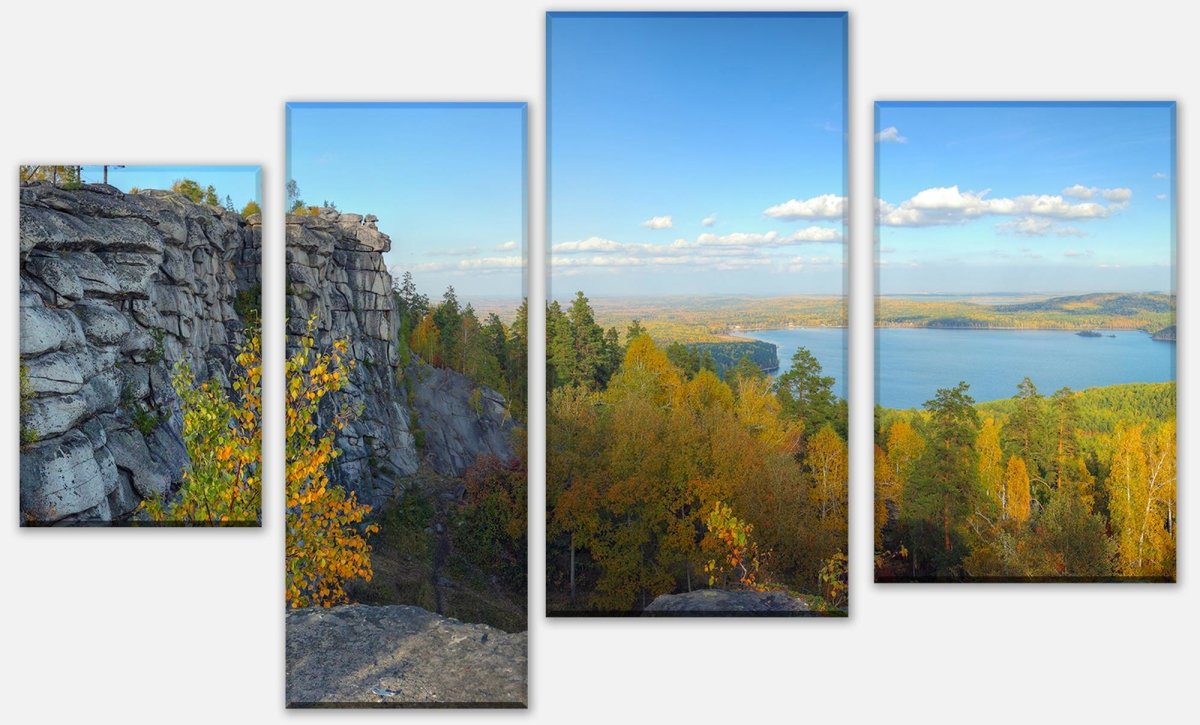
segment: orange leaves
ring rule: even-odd
[[[757,588],[763,562],[756,542],[752,542],[753,525],[733,515],[732,508],[719,500],[713,506],[705,521],[707,532],[702,546],[713,555],[705,564],[704,571],[709,574],[708,586],[715,586],[719,579],[723,584],[726,573],[732,573],[741,585],[751,588]]]
[[[155,500],[143,502],[142,509],[152,521],[218,524],[234,522],[247,523],[258,521],[261,505],[261,340],[256,332],[242,346],[235,357],[243,372],[231,384],[236,400],[231,400],[222,388],[211,381],[197,385],[189,365],[180,362],[171,381],[180,398],[183,417],[183,436],[191,462],[183,473],[183,484],[177,499],[169,504]]]
[[[366,537],[378,530],[377,525],[362,523],[371,508],[358,503],[354,495],[329,482],[327,467],[339,455],[334,436],[348,423],[350,410],[338,408],[322,433],[318,436],[318,407],[326,395],[340,391],[348,382],[355,361],[349,359],[349,343],[343,339],[334,341],[329,352],[315,355],[314,318],[300,342],[300,348],[285,364],[286,519],[286,543],[287,573],[285,589],[286,600],[291,607],[329,606],[347,601],[344,582],[356,578],[370,580],[372,574]]]

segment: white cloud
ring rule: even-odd
[[[1168,196],[1167,194],[1163,193],[1161,194],[1157,194],[1155,197],[1156,199],[1161,201],[1163,200],[1167,200]]]
[[[885,143],[893,143],[902,144],[907,143],[908,138],[901,135],[896,127],[890,126],[877,133],[875,137],[878,142]]]
[[[516,241],[510,240],[497,245],[496,250],[499,251],[512,251],[518,249],[519,245]]]
[[[673,223],[671,215],[665,215],[663,216],[655,216],[642,222],[641,226],[652,229],[659,230],[673,228]]]
[[[712,214],[705,217],[701,222],[703,226],[708,227],[715,225],[717,218],[715,214]]]
[[[1030,217],[1023,218],[1002,223],[997,225],[997,230],[1006,233],[1012,233],[1021,236],[1044,236],[1050,231],[1054,223],[1047,219],[1042,219]]]
[[[1076,237],[1087,236],[1086,232],[1076,227],[1059,225],[1049,219],[1036,217],[1024,217],[1014,220],[997,224],[995,229],[1002,233],[1009,233],[1029,237],[1039,237],[1051,234],[1062,237]]]
[[[1069,202],[1060,195],[1022,195],[1010,198],[987,198],[988,190],[980,192],[962,191],[956,186],[926,188],[897,206],[881,199],[877,200],[877,216],[879,223],[886,226],[915,227],[963,223],[986,216],[1041,217],[1052,219],[1094,219],[1108,217],[1114,209],[1123,208],[1132,193],[1127,189],[1096,190],[1112,204],[1107,206],[1096,202]],[[1004,224],[1009,231],[1022,232],[1036,232],[1037,228],[1033,223]],[[1067,191],[1080,192],[1072,186]]]
[[[456,262],[430,262],[413,265],[410,271],[417,272],[430,272],[489,273],[509,271],[523,267],[524,262],[521,256],[508,256],[486,257],[471,259],[463,259]],[[398,272],[402,274],[403,270],[400,266],[396,266],[391,269],[394,277]]]
[[[1098,196],[1115,204],[1126,205],[1132,196],[1132,190],[1124,187],[1110,188],[1088,187],[1080,184],[1076,184],[1061,191],[1064,196],[1080,199],[1091,199]]]
[[[1152,179],[1167,179],[1168,175],[1163,172],[1156,172],[1152,174]]]
[[[600,237],[564,242],[553,245],[551,265],[560,268],[604,270],[614,268],[662,267],[715,270],[719,271],[771,267],[781,271],[787,266],[789,258],[777,250],[815,244],[841,244],[844,236],[839,229],[813,225],[784,235],[776,231],[758,232],[735,232],[726,234],[702,233],[693,239],[680,238],[668,244],[657,244],[638,242],[621,242]],[[809,264],[818,264],[812,260],[829,259],[833,257],[813,257]]]
[[[613,252],[621,250],[625,245],[619,242],[594,236],[583,240],[566,242],[554,245],[553,252],[557,254],[565,254],[585,252]]]
[[[1090,257],[1094,254],[1092,250],[1067,250],[1064,254],[1065,257],[1072,258],[1077,258]]]
[[[824,220],[843,219],[845,212],[846,198],[832,194],[825,194],[802,201],[795,199],[767,208],[763,213],[768,217],[785,220]]]

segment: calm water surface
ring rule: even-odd
[[[1082,337],[1070,331],[1020,330],[964,330],[887,328],[876,330],[876,402],[887,407],[902,408],[919,407],[934,396],[938,388],[950,387],[962,380],[970,384],[970,393],[978,402],[1011,397],[1022,377],[1029,376],[1041,392],[1047,395],[1064,386],[1075,389],[1135,382],[1167,382],[1175,379],[1175,343],[1152,340],[1147,333],[1127,331],[1107,332],[1100,338]],[[821,364],[825,374],[836,378],[835,393],[845,398],[846,330],[839,328],[794,328],[744,332],[744,336],[776,344],[782,372],[790,366],[790,358],[798,346],[808,347]]]
[[[790,369],[792,357],[798,347],[806,347],[814,356],[822,366],[822,375],[835,378],[834,394],[842,398],[846,398],[846,330],[842,328],[789,328],[772,330],[757,330],[740,333],[740,336],[776,344],[780,368],[772,373],[772,378]]]

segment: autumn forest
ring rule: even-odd
[[[846,403],[832,394],[833,378],[825,376],[815,358],[801,347],[774,381],[747,357],[720,373],[711,357],[679,343],[662,347],[636,319],[623,331],[598,325],[590,302],[581,291],[565,309],[557,300],[547,308],[547,563],[548,611],[553,614],[636,613],[660,595],[706,588],[785,590],[808,601],[815,612],[837,614],[846,608],[847,492]]]
[[[919,410],[877,409],[875,439],[875,560],[877,581],[1040,580],[1174,580],[1177,525],[1175,383],[1117,385],[1078,392],[1064,387],[1047,397],[1026,377],[1011,399],[977,405],[966,382],[940,390]]]

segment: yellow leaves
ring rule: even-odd
[[[1170,421],[1147,433],[1145,424],[1129,425],[1119,424],[1114,432],[1110,473],[1106,482],[1109,492],[1109,512],[1116,534],[1119,573],[1130,576],[1166,576],[1174,574],[1175,548],[1176,442],[1175,422]]]
[[[705,521],[707,531],[702,546],[716,555],[704,565],[704,571],[709,574],[709,586],[714,586],[718,578],[724,579],[726,573],[732,573],[743,586],[756,589],[761,575],[761,562],[764,557],[759,554],[757,543],[752,541],[753,525],[735,516],[730,506],[718,500],[713,506]]]
[[[186,363],[179,363],[171,382],[180,398],[183,417],[183,436],[191,462],[183,473],[183,484],[178,499],[168,506],[160,501],[145,501],[141,507],[152,521],[219,524],[232,522],[247,523],[258,521],[261,505],[261,480],[259,476],[261,447],[260,336],[254,334],[243,343],[236,356],[243,373],[231,382],[237,400],[230,400],[223,389],[209,380],[197,386],[190,368]]]
[[[329,606],[347,601],[344,583],[352,578],[371,579],[370,548],[365,538],[379,530],[375,524],[362,524],[371,507],[357,503],[355,496],[329,481],[327,468],[338,454],[335,444],[335,433],[347,424],[350,412],[346,407],[338,409],[322,434],[316,437],[318,408],[324,397],[344,389],[354,362],[348,359],[349,342],[344,339],[335,340],[327,353],[312,355],[315,345],[315,321],[313,317],[296,353],[286,361],[285,415],[286,545],[288,574],[286,598],[290,607]]]
[[[1023,459],[1018,456],[1014,455],[1009,458],[1003,484],[1003,499],[1005,503],[1004,511],[1006,516],[1020,523],[1024,522],[1030,517],[1032,497],[1027,465]]]

